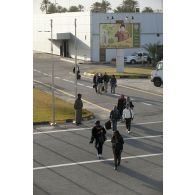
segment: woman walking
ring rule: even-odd
[[[112,139],[111,137],[112,148],[114,156],[114,169],[117,170],[117,166],[120,166],[121,159],[121,155],[123,148],[124,141],[122,136],[120,134],[118,130],[116,130],[113,134]]]
[[[123,111],[123,116],[122,114],[124,121],[125,119],[126,124],[126,128],[129,134],[131,130],[131,121],[132,121],[134,117],[134,113],[132,108],[127,104],[127,106]]]

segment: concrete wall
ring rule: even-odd
[[[94,61],[99,61],[99,41],[100,43],[99,36],[99,24],[102,23],[116,23],[116,20],[122,20],[126,23],[130,23],[132,22],[131,18],[133,15],[134,19],[133,22],[135,23],[139,23],[141,24],[140,45],[141,47],[148,43],[156,43],[159,41],[160,44],[163,44],[163,14],[161,13],[103,13],[99,14],[97,13],[93,13],[92,16],[92,28],[91,32],[92,32],[91,36],[92,42],[91,41],[92,59]],[[111,61],[111,59],[116,57],[116,49],[106,49],[106,61]],[[144,49],[138,48],[132,48],[128,49],[124,49],[124,55],[128,55],[136,51],[142,50]],[[130,19],[126,20],[126,15]],[[158,33],[161,36],[157,36]],[[112,18],[113,15],[113,20]]]
[[[50,41],[51,33],[45,31],[50,31],[50,19],[53,19],[53,38],[55,39],[56,33],[71,33],[71,37],[69,41],[69,52],[71,57],[74,58],[75,54],[75,41],[74,37],[75,31],[74,20],[77,19],[77,35],[78,51],[77,55],[78,59],[97,61],[99,61],[100,42],[99,37],[99,29],[100,23],[114,23],[118,20],[124,20],[125,23],[131,23],[131,17],[134,17],[133,23],[141,23],[141,33],[140,37],[141,47],[148,43],[156,43],[159,41],[162,45],[163,41],[163,13],[101,13],[79,12],[74,12],[72,13],[43,14],[34,16],[34,36],[33,49],[39,51],[46,52],[50,53],[51,49],[51,43]],[[106,49],[106,61],[111,61],[111,59],[116,57],[116,49]],[[53,50],[54,54],[60,55],[60,46],[63,40],[54,40]],[[136,51],[142,50],[139,48],[131,48],[129,49],[124,49],[124,55],[128,55]],[[126,16],[128,16],[129,20],[125,20]],[[161,36],[157,36],[158,33]],[[113,15],[113,19],[111,19]]]
[[[76,17],[77,21],[77,37],[78,49],[77,56],[78,54],[78,59],[83,59],[90,60],[91,53],[90,52],[90,12],[76,12],[72,13],[66,13],[48,14],[44,14],[36,15],[34,18],[34,29],[33,27],[34,33],[34,42],[33,49],[39,51],[46,52],[50,53],[51,49],[51,44],[50,40],[51,34],[50,32],[46,32],[44,31],[49,31],[51,30],[50,25],[50,19],[54,20],[53,21],[53,40],[54,38],[53,53],[59,55],[60,55],[60,45],[62,44],[62,40],[56,40],[55,41],[56,33],[71,33],[71,38],[69,41],[69,51],[70,55],[74,58],[75,54],[75,41],[74,37],[75,33],[75,23],[74,21]]]

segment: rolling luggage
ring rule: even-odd
[[[107,130],[111,129],[111,121],[110,120],[105,123],[105,127]]]

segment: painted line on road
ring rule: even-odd
[[[74,81],[71,81],[66,79],[62,79],[62,80],[67,82],[74,83]]]
[[[153,136],[147,136],[137,137],[139,136],[127,138],[122,138],[125,140],[134,140],[138,139],[136,140],[141,139],[147,139],[154,138],[163,137],[163,135],[157,135]],[[110,142],[112,140],[106,140],[106,142]]]
[[[147,103],[143,102],[142,103],[146,105],[151,106],[152,104]]]
[[[143,90],[130,87],[122,85],[117,85],[124,88],[130,89],[141,92],[153,95],[161,97],[163,97],[163,95],[158,94],[150,92]]]
[[[92,88],[94,87],[89,86],[85,86],[85,87],[93,89]]]
[[[76,128],[70,129],[60,130],[56,130],[46,131],[42,132],[44,131],[38,132],[34,132],[33,135],[43,134],[58,133],[64,132],[79,131],[90,130],[93,128],[91,127],[89,128]],[[152,124],[156,124],[164,122],[162,121],[158,121],[154,122],[150,122],[142,123],[132,124],[132,126],[145,125]],[[118,125],[118,127],[122,127],[126,125],[125,124],[123,125]]]
[[[107,109],[96,104],[88,101],[84,99],[81,100],[84,102],[90,104],[98,108],[107,112],[110,112],[112,110],[108,109]],[[69,93],[65,92],[64,91],[59,89],[55,87],[54,88],[55,90],[60,92],[66,95],[71,97],[75,97],[76,96]],[[38,83],[39,83],[48,87],[52,87],[51,86],[36,80],[33,80]]]
[[[72,163],[68,163],[55,165],[46,166],[38,167],[33,168],[33,171],[40,170],[49,169],[53,168],[64,167],[78,165],[87,164],[98,163],[107,161],[111,161],[115,160],[113,158],[110,158],[108,159],[97,160],[85,161],[76,162]],[[123,160],[128,159],[148,158],[147,157],[161,156],[164,154],[162,153],[156,153],[154,154],[146,154],[144,155],[130,156],[120,158]]]
[[[55,79],[62,79],[59,77],[55,77]]]

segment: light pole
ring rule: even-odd
[[[77,21],[76,17],[74,22],[75,26],[75,101],[77,97],[77,74],[78,70],[77,59]]]
[[[54,89],[54,69],[53,54],[53,21],[52,19],[50,20],[51,24],[51,47],[52,61],[52,121],[51,125],[55,125],[56,124],[55,121],[55,104]]]

